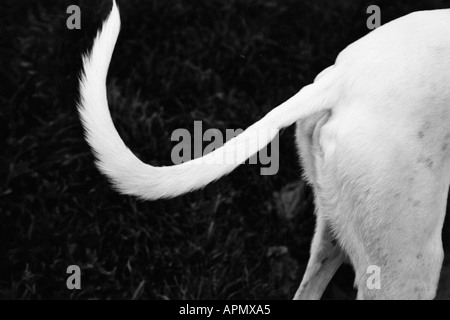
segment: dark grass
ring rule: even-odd
[[[0,299],[23,299],[284,299],[292,297],[306,266],[314,224],[312,192],[300,178],[292,128],[283,131],[280,141],[280,172],[274,176],[261,176],[257,165],[243,165],[227,177],[202,190],[168,201],[143,202],[117,194],[95,168],[76,113],[77,85],[82,53],[88,51],[94,35],[110,8],[110,1],[39,1],[5,0],[0,5],[0,151]],[[183,0],[129,1],[119,1],[123,26],[108,78],[109,96],[113,119],[126,144],[143,160],[155,165],[169,165],[171,149],[176,144],[169,139],[174,129],[183,128],[193,131],[193,120],[203,120],[203,128],[245,128],[314,79],[321,70],[332,64],[338,52],[369,31],[365,28],[367,1]],[[382,7],[383,23],[414,10],[449,7],[449,1],[375,1]],[[352,268],[343,266],[332,282],[324,297],[330,299],[349,299],[354,297]],[[65,287],[67,265],[78,264],[82,270],[82,290],[70,291]],[[66,29],[66,7],[76,3],[82,8],[82,31]],[[446,250],[450,231],[445,227],[443,236]]]

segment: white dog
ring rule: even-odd
[[[297,141],[306,177],[314,189],[317,215],[317,223],[308,266],[295,298],[300,299],[320,298],[327,284],[344,259],[348,259],[355,269],[358,299],[431,299],[435,297],[443,256],[441,236],[450,181],[450,10],[416,12],[382,26],[349,46],[339,54],[335,64],[321,73],[316,80],[223,146],[202,158],[169,167],[155,167],[142,163],[125,145],[116,130],[109,114],[105,84],[108,68],[120,27],[119,12],[114,2],[112,11],[95,40],[91,53],[84,57],[84,72],[80,83],[81,98],[79,111],[86,133],[86,139],[95,152],[99,169],[110,178],[120,192],[146,199],[171,198],[202,187],[228,173],[271,141],[274,135],[267,135],[263,143],[254,141],[257,131],[275,132],[297,121]],[[378,266],[380,271],[380,288],[368,288],[369,266]],[[239,160],[228,164],[204,164],[206,160],[222,159],[230,153]]]

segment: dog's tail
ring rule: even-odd
[[[311,85],[304,87],[301,91],[273,110],[238,136],[230,140],[220,148],[202,157],[181,164],[164,167],[156,167],[143,163],[129,150],[120,137],[114,126],[108,108],[106,86],[106,78],[108,69],[120,28],[120,18],[118,9],[114,0],[112,11],[95,38],[92,51],[83,57],[83,72],[80,82],[80,102],[78,108],[80,117],[85,130],[86,140],[92,148],[97,159],[96,163],[101,172],[111,179],[113,184],[121,193],[138,196],[143,199],[171,198],[202,187],[229,173],[272,141],[280,129],[289,126],[297,120],[325,109],[330,109],[335,100],[335,80],[331,73]]]

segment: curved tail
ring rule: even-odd
[[[109,65],[120,28],[120,15],[114,0],[113,8],[94,41],[92,51],[83,57],[83,73],[80,80],[80,102],[78,108],[80,117],[85,130],[85,137],[95,154],[99,170],[111,180],[119,192],[149,200],[174,197],[202,187],[229,173],[253,155],[270,143],[280,129],[288,126],[302,118],[325,109],[330,109],[334,102],[336,96],[333,92],[334,77],[329,74],[313,84],[305,87],[301,91],[273,110],[238,136],[230,140],[220,148],[202,157],[177,165],[162,167],[156,167],[143,163],[127,148],[114,127],[108,107],[106,87],[106,78]]]

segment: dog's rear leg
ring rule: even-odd
[[[306,270],[301,283],[294,297],[295,300],[320,299],[329,282],[344,259],[344,254],[340,246],[335,241],[331,232],[329,222],[326,217],[320,204],[320,199],[316,196],[316,229],[311,246],[310,257]],[[317,182],[317,167],[323,161],[321,157],[322,151],[319,144],[319,139],[321,128],[328,120],[331,115],[330,111],[324,111],[311,116],[298,122],[297,129],[297,144],[301,158],[304,171],[304,177],[312,186],[316,195],[320,188]]]
[[[294,297],[295,300],[315,300],[320,299],[328,284],[331,279],[343,261],[345,256],[339,245],[334,239],[329,228],[327,221],[318,214],[316,229],[311,248],[311,253],[305,273],[301,283]]]

